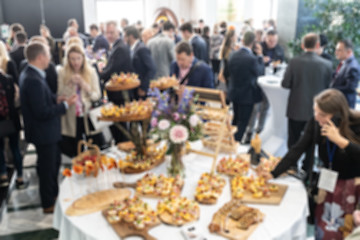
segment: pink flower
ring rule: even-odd
[[[153,127],[153,128],[157,126],[158,121],[157,118],[153,117],[151,120],[151,127]]]
[[[159,121],[158,128],[161,130],[165,130],[169,128],[170,126],[170,122],[168,120],[164,119],[163,119]]]
[[[184,143],[188,138],[189,135],[188,130],[185,126],[181,125],[176,125],[170,129],[170,133],[169,136],[171,141],[176,144]]]
[[[191,127],[196,127],[198,124],[200,120],[198,116],[195,114],[194,114],[190,116],[189,121]]]
[[[183,121],[184,120],[186,119],[186,115],[184,113],[182,116]]]
[[[177,121],[181,118],[180,117],[179,113],[175,112],[174,114],[173,112],[173,118],[176,122]]]

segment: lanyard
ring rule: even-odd
[[[333,144],[332,150],[330,147],[330,142],[328,138],[326,139],[327,149],[327,150],[329,162],[329,168],[332,169],[333,157],[334,157],[337,146],[336,144]]]

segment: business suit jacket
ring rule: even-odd
[[[6,74],[10,75],[13,79],[13,81],[17,84],[19,84],[18,77],[19,79],[19,76],[16,65],[14,61],[10,59],[7,63],[7,65]]]
[[[22,62],[25,58],[24,53],[24,48],[26,47],[22,46],[19,46],[19,47],[12,51],[11,51],[9,55],[10,55],[11,59],[15,62],[18,72],[19,72],[21,60]]]
[[[206,43],[204,39],[197,35],[195,35],[191,40],[191,44],[193,48],[193,52],[195,57],[200,60],[203,60],[204,62],[208,62],[209,57],[209,53],[207,51]]]
[[[289,63],[282,81],[282,87],[290,89],[290,94],[288,100],[287,111],[286,116],[292,120],[301,121],[308,121],[313,115],[313,97],[320,92],[328,87],[331,79],[332,69],[331,62],[322,58],[313,52],[306,52],[301,55],[293,58]]]
[[[107,40],[104,36],[104,35],[101,34],[96,37],[94,41],[93,52],[96,52],[101,49],[106,49],[107,52],[109,49],[109,44]]]
[[[250,105],[255,103],[261,101],[261,90],[257,83],[257,78],[264,74],[264,66],[262,58],[256,56],[251,52],[248,49],[242,48],[232,54],[229,60],[229,74],[230,74],[228,90],[230,100],[237,104]]]
[[[175,45],[174,41],[167,36],[161,33],[162,34],[159,34],[155,37],[149,40],[147,44],[148,47],[154,60],[157,70],[155,75],[155,79],[159,78],[160,77],[169,76],[170,72],[170,66],[172,62],[175,58]]]
[[[141,82],[139,88],[146,92],[148,91],[150,80],[154,79],[154,78],[156,71],[156,67],[153,59],[151,55],[150,50],[146,47],[144,43],[139,41],[136,45],[134,49],[134,51],[132,59],[132,65],[135,73],[137,73]],[[137,93],[137,91],[135,91],[135,95],[137,99],[138,98]]]
[[[121,39],[118,39],[114,44],[108,58],[108,62],[106,66],[100,74],[100,79],[102,79],[106,82],[109,80],[114,73],[119,74],[122,72],[126,73],[128,72],[132,72],[132,67],[129,48],[125,45]],[[110,101],[114,102],[116,104],[122,104],[124,100],[123,101],[122,93],[120,92],[114,92],[108,91],[107,93]]]
[[[330,87],[337,89],[344,93],[345,97],[346,97],[350,107],[353,108],[355,107],[356,97],[356,89],[358,85],[358,82],[360,78],[360,68],[359,64],[355,58],[354,56],[351,57],[347,59],[346,59],[344,63],[338,73],[334,75],[333,81],[331,83]]]
[[[20,93],[22,110],[24,121],[26,141],[36,145],[53,144],[61,140],[60,116],[66,113],[66,109],[64,103],[57,104],[56,95],[52,93],[45,81],[37,71],[30,66],[27,66],[20,75]]]
[[[54,63],[50,62],[48,67],[49,68],[45,69],[46,77],[46,82],[48,85],[52,93],[55,94],[57,93],[58,83],[58,78],[56,70]],[[24,68],[28,66],[28,64],[27,59],[25,59],[20,63],[20,67],[19,72],[21,73]]]
[[[209,88],[213,88],[214,86],[214,77],[211,69],[206,63],[201,61],[194,71],[192,72],[188,78],[187,84],[185,85],[189,86],[200,87]],[[179,66],[178,66],[176,61],[174,61],[171,65],[170,71],[170,75],[176,74],[175,75],[178,79],[179,75]],[[198,59],[194,57],[194,59],[192,63],[192,67],[200,61]]]
[[[270,62],[280,60],[282,63],[284,60],[284,52],[281,46],[278,44],[272,49],[268,48],[266,44],[266,42],[262,42],[261,44],[264,56],[268,56],[271,57],[271,61],[266,64],[267,65],[271,64],[270,63]]]

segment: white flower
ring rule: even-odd
[[[181,125],[176,125],[170,129],[170,133],[169,136],[171,141],[176,144],[183,143],[187,140],[189,135],[188,130],[185,126]]]
[[[196,127],[198,124],[200,120],[198,116],[195,114],[194,114],[190,116],[189,121],[191,127]]]
[[[161,130],[165,130],[169,128],[170,126],[170,122],[168,120],[164,119],[163,119],[161,120],[160,120],[158,124],[158,128]]]

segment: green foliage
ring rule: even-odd
[[[294,55],[301,53],[301,37],[305,34],[311,31],[325,34],[328,39],[328,46],[327,44],[328,53],[334,56],[335,47],[338,40],[343,39],[350,39],[353,43],[355,56],[360,57],[360,1],[358,0],[305,0],[306,6],[310,9],[315,9],[314,15],[317,19],[319,24],[308,26],[303,30],[302,36],[288,43],[288,45]]]

